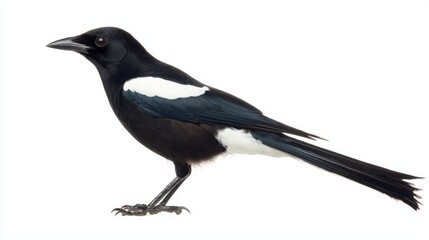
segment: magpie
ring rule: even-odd
[[[51,48],[74,51],[81,54],[95,66],[100,76],[111,107],[122,124],[135,139],[154,152],[174,163],[176,176],[149,204],[124,205],[111,211],[117,214],[140,216],[162,212],[169,212],[179,214],[184,210],[189,212],[188,208],[181,206],[166,205],[176,191],[191,174],[191,166],[214,158],[220,155],[232,153],[247,154],[259,154],[276,157],[293,156],[320,168],[362,184],[403,202],[415,210],[419,210],[419,196],[415,193],[420,190],[407,181],[420,178],[415,176],[391,170],[364,162],[308,143],[293,136],[315,140],[323,138],[289,126],[265,116],[260,110],[239,98],[198,81],[183,71],[155,58],[129,33],[121,29],[113,27],[104,27],[91,30],[80,35],[55,41],[47,45]]]

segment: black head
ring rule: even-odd
[[[110,75],[117,71],[122,72],[132,73],[134,67],[137,72],[138,65],[151,62],[155,60],[132,35],[122,29],[111,27],[104,27],[95,29],[74,37],[70,37],[55,41],[47,45],[48,47],[65,50],[71,50],[80,53],[95,65],[102,76],[107,74]]]

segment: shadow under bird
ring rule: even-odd
[[[391,170],[364,162],[332,151],[321,148],[295,138],[292,135],[310,139],[320,139],[320,137],[286,125],[263,115],[261,111],[248,103],[230,94],[199,82],[184,72],[155,58],[131,35],[122,29],[111,27],[105,27],[92,30],[77,36],[54,41],[46,46],[53,48],[78,52],[95,65],[99,73],[111,107],[122,124],[134,138],[149,149],[173,162],[177,176],[148,204],[126,205],[113,210],[116,214],[140,216],[162,212],[174,212],[179,214],[184,210],[189,211],[186,207],[166,205],[167,203],[180,186],[191,173],[191,166],[227,153],[260,154],[277,157],[292,155],[310,164],[352,180],[403,202],[415,210],[419,209],[418,189],[406,180],[420,178],[411,175]]]

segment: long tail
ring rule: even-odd
[[[321,168],[327,171],[332,172],[384,193],[393,198],[402,201],[417,211],[421,203],[417,200],[421,197],[416,194],[417,189],[410,183],[404,180],[416,179],[421,178],[410,175],[394,171],[374,165],[360,161],[344,155],[318,147],[282,134],[277,134],[260,131],[252,131],[251,134],[265,145],[298,157],[306,162]]]

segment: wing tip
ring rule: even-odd
[[[307,134],[307,138],[312,139],[310,140],[315,140],[315,141],[319,140],[330,141],[326,139],[318,136],[316,135],[311,134]]]

